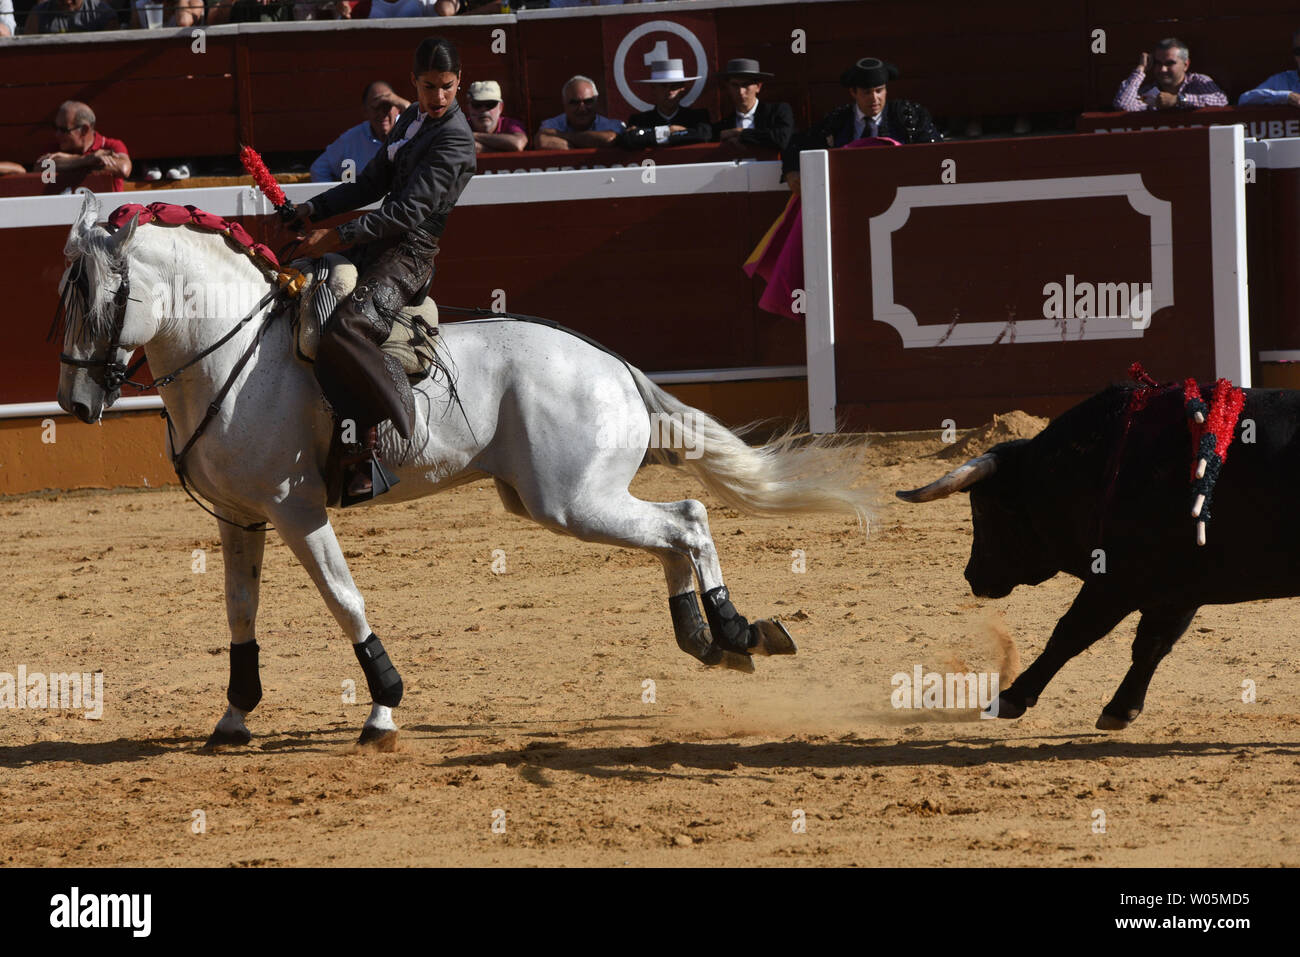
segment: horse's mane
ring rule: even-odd
[[[65,245],[64,253],[69,265],[60,289],[60,302],[47,338],[52,341],[60,336],[69,320],[69,307],[76,306],[70,321],[78,339],[82,341],[92,341],[110,336],[113,317],[110,310],[112,298],[104,278],[120,271],[108,245],[109,233],[98,230],[82,232],[74,227]]]
[[[53,341],[61,337],[66,327],[71,326],[79,342],[96,341],[110,337],[114,331],[113,292],[106,281],[107,277],[122,274],[123,264],[114,254],[111,244],[114,227],[97,227],[86,230],[73,228],[63,249],[70,268],[60,289],[60,302],[46,340]],[[221,234],[187,223],[174,225],[150,222],[139,225],[133,242],[138,242],[139,229],[152,225],[162,225],[169,229],[182,227],[195,236],[210,236],[222,240],[224,248],[229,248]]]

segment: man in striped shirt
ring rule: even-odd
[[[1208,75],[1188,72],[1189,51],[1185,43],[1175,38],[1167,38],[1156,45],[1154,58],[1143,52],[1139,64],[1121,85],[1114,100],[1114,109],[1128,111],[1187,109],[1229,105],[1226,96]]]

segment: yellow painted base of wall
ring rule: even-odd
[[[1300,362],[1260,362],[1258,373],[1253,385],[1260,388],[1300,389]]]
[[[108,414],[100,424],[86,425],[65,414],[44,419],[0,419],[0,494],[7,495],[46,489],[61,489],[159,486],[176,483],[176,478],[165,452],[165,423],[157,412]]]
[[[153,487],[178,483],[166,454],[166,425],[157,412],[109,413],[100,424],[86,425],[69,416],[0,420],[0,496],[50,489]],[[807,419],[806,380],[789,379],[673,386],[666,389],[677,398],[734,426],[760,419]]]

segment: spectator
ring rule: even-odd
[[[345,160],[351,160],[353,176],[365,167],[384,144],[400,113],[411,104],[396,94],[388,83],[375,80],[363,92],[363,122],[349,129],[337,138],[311,166],[311,182],[339,182],[342,177]]]
[[[424,5],[418,0],[375,0],[371,0],[370,11],[367,19],[405,18],[426,16]]]
[[[1300,29],[1291,36],[1293,47],[1291,51],[1297,66],[1297,70],[1290,70],[1275,74],[1253,89],[1243,94],[1239,100],[1239,105],[1263,105],[1300,107]]]
[[[542,122],[534,140],[535,148],[560,150],[608,146],[625,127],[622,122],[597,113],[598,92],[595,82],[588,77],[576,75],[566,82],[562,88],[563,113]]]
[[[295,0],[214,0],[213,5],[208,13],[208,20],[210,24],[249,22],[286,22],[294,19],[295,7]]]
[[[294,19],[299,21],[318,20],[339,20],[364,19],[368,16],[370,0],[297,0],[294,11]]]
[[[25,34],[54,34],[118,29],[119,25],[118,16],[110,5],[99,0],[42,0],[29,12],[24,29]]]
[[[52,159],[60,182],[70,190],[88,172],[102,168],[114,174],[113,187],[115,191],[123,191],[123,178],[130,176],[132,165],[126,145],[120,141],[106,137],[95,130],[96,116],[87,104],[75,101],[66,101],[58,109],[54,121],[57,144],[55,150],[42,155],[36,162],[35,172],[42,172],[44,161]],[[72,182],[64,180],[65,173],[73,173]]]
[[[204,0],[132,0],[132,6],[130,24],[131,28],[160,28],[165,25],[169,27],[191,27],[201,25],[204,21],[205,8]]]
[[[427,17],[438,16],[453,16],[460,12],[464,5],[460,0],[421,0],[422,13],[418,15]]]
[[[801,135],[793,136],[783,155],[783,174],[793,193],[799,193],[799,154],[802,150],[844,146],[863,138],[889,138],[901,144],[938,142],[942,139],[928,111],[913,101],[887,98],[887,82],[898,78],[899,72],[893,64],[869,56],[860,60],[840,76],[841,85],[847,88],[852,102],[835,109],[815,127]]]
[[[15,35],[17,31],[17,23],[14,12],[13,0],[0,0],[0,37],[11,37]]]
[[[794,131],[793,111],[788,104],[759,101],[758,96],[766,79],[770,79],[775,75],[761,71],[759,60],[740,58],[728,61],[725,69],[718,74],[729,97],[732,109],[724,109],[721,119],[711,127],[712,140],[724,143],[784,150]]]
[[[1112,104],[1116,110],[1135,111],[1228,106],[1227,97],[1209,76],[1188,72],[1189,51],[1185,43],[1175,38],[1167,38],[1156,45],[1154,59],[1147,53],[1142,54],[1138,65],[1120,87]],[[1155,69],[1155,79],[1149,78],[1153,65]]]
[[[711,125],[706,110],[681,107],[681,101],[698,76],[685,77],[682,62],[679,58],[653,61],[650,65],[651,77],[638,82],[654,87],[657,105],[654,109],[634,114],[627,122],[628,129],[618,137],[619,144],[629,148],[638,148],[658,144],[677,145],[706,142],[711,138]]]
[[[498,152],[521,151],[525,149],[528,137],[524,127],[519,121],[503,116],[503,105],[500,85],[495,81],[480,81],[469,84],[469,106],[466,115],[475,139],[476,152]]]

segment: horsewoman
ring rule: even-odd
[[[424,40],[416,50],[411,78],[418,97],[400,116],[381,148],[353,182],[343,182],[299,207],[293,226],[300,231],[311,220],[323,220],[383,199],[379,208],[334,229],[313,229],[299,246],[296,255],[314,258],[345,247],[360,276],[353,293],[339,305],[323,331],[314,368],[317,379],[338,417],[332,449],[341,449],[344,505],[381,495],[395,479],[383,471],[376,449],[378,424],[388,418],[404,440],[411,439],[416,409],[409,383],[397,360],[380,351],[398,311],[428,291],[446,218],[476,170],[474,136],[456,99],[462,71],[457,48],[447,39],[432,37]],[[342,444],[342,431],[350,419],[359,442]]]

